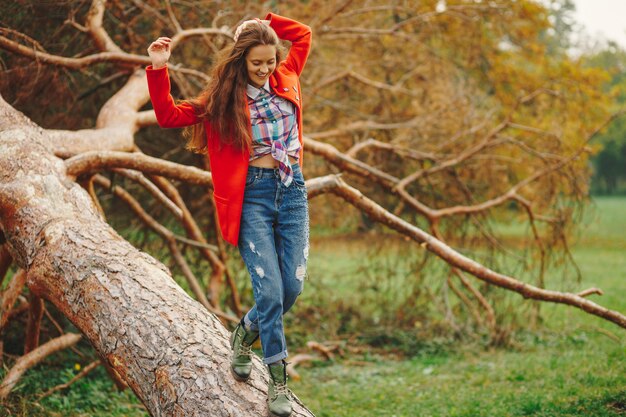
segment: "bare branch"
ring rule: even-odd
[[[481,326],[483,325],[484,321],[477,309],[472,303],[470,299],[453,283],[452,278],[452,270],[447,278],[446,282],[448,286],[452,291],[461,301],[467,308],[476,323]]]
[[[416,160],[427,160],[436,161],[440,157],[433,153],[419,151],[413,149],[379,141],[372,138],[370,138],[364,141],[359,142],[352,146],[349,150],[345,152],[345,155],[354,159],[358,153],[368,148],[372,147],[378,149],[382,149],[391,151],[401,156]]]
[[[77,334],[69,333],[51,340],[31,352],[20,357],[13,366],[7,373],[4,379],[0,385],[0,400],[4,400],[25,372],[36,365],[44,359],[54,353],[74,345],[81,339],[81,335]]]
[[[138,127],[140,128],[155,125],[157,124],[156,114],[155,116],[154,110],[145,110],[147,111],[142,111],[137,113],[136,122]]]
[[[305,148],[314,154],[322,157],[337,167],[364,177],[372,179],[390,188],[399,182],[399,179],[385,172],[344,154],[332,145],[315,140],[310,137],[305,137]]]
[[[26,281],[26,273],[22,268],[15,273],[5,291],[1,294],[0,305],[0,332],[5,327],[8,321],[12,307],[23,289]]]
[[[321,36],[329,37],[329,35],[350,35],[373,36],[390,35],[399,34],[400,29],[403,27],[421,20],[424,21],[438,14],[437,12],[427,12],[406,19],[389,28],[381,29],[358,27],[340,27],[336,28],[332,27],[321,27],[318,31]]]
[[[175,28],[176,32],[179,33],[183,30],[182,27],[176,17],[172,8],[170,0],[166,0],[165,2],[169,18]]]
[[[106,4],[106,0],[93,0],[87,15],[85,27],[93,39],[97,47],[101,51],[123,53],[122,49],[114,43],[106,31],[103,26],[103,20]]]
[[[37,348],[39,344],[40,329],[44,308],[44,300],[32,293],[29,296],[30,300],[29,305],[29,313],[25,341],[24,354],[28,353]]]
[[[149,13],[152,15],[164,24],[164,26],[167,26],[169,22],[168,21],[165,17],[163,17],[159,11],[153,7],[141,0],[132,0],[132,1],[136,6],[142,10],[147,13]]]
[[[391,11],[396,12],[400,11],[407,12],[411,12],[415,10],[395,4],[393,5],[373,6],[369,7],[365,7],[344,12],[337,15],[337,18],[343,18],[352,17],[361,14],[384,11]]]
[[[120,168],[114,168],[112,171],[133,180],[141,185],[158,201],[162,204],[179,220],[183,218],[183,211],[172,201],[152,182],[139,171],[131,170]]]
[[[60,391],[69,387],[74,383],[85,376],[93,370],[103,363],[99,360],[97,360],[92,362],[83,368],[82,368],[80,372],[76,375],[69,381],[63,384],[58,385],[54,387],[39,395],[38,399],[42,399],[56,392]]]
[[[132,54],[124,52],[102,52],[78,58],[63,57],[35,50],[29,47],[20,44],[4,36],[0,36],[0,48],[23,56],[32,58],[39,62],[74,69],[81,69],[96,64],[105,62],[108,63],[134,65],[144,67],[152,64],[148,56]],[[173,71],[177,71],[199,77],[205,80],[209,79],[207,75],[195,70],[185,68],[179,65],[170,64],[168,68]]]
[[[578,296],[583,298],[594,294],[600,295],[604,295],[604,293],[601,289],[597,288],[593,287],[595,288],[590,288],[582,291],[577,294]]]
[[[308,354],[296,354],[291,358],[287,364],[287,372],[290,378],[297,381],[301,379],[300,374],[296,371],[295,367],[303,362],[316,360],[320,359],[319,356]]]
[[[321,89],[340,80],[350,78],[354,79],[364,84],[380,90],[388,91],[394,93],[399,93],[411,96],[417,96],[418,94],[414,91],[404,88],[399,84],[391,85],[370,79],[351,70],[345,70],[329,77],[321,81],[312,89],[311,94],[316,94]]]
[[[494,138],[498,133],[507,127],[508,122],[506,121],[499,124],[493,129],[478,143],[472,147],[464,150],[454,157],[439,163],[428,169],[422,169],[404,178],[396,185],[396,189],[404,189],[407,185],[425,175],[429,175],[441,171],[458,164],[470,158],[486,148],[491,146],[495,146],[503,142],[500,141],[495,141]]]
[[[98,63],[105,62],[146,66],[151,64],[151,59],[147,56],[136,55],[123,52],[102,52],[78,58],[63,57],[35,50],[29,47],[22,45],[3,36],[0,36],[0,47],[8,51],[24,56],[32,58],[40,62],[64,67],[72,69],[80,69]]]
[[[179,32],[171,38],[173,40],[170,44],[171,47],[174,48],[180,43],[188,38],[197,36],[216,35],[222,36],[231,40],[233,39],[234,34],[230,31],[225,29],[219,28],[193,28],[191,29],[187,29]]]
[[[476,299],[485,311],[487,315],[487,320],[488,326],[491,332],[495,332],[496,328],[496,322],[495,313],[493,308],[480,291],[477,290],[459,269],[453,267],[453,272],[459,278],[461,282],[470,292]]]
[[[231,293],[230,301],[232,309],[238,317],[242,317],[243,311],[236,282],[228,267],[226,245],[221,235],[217,210],[213,210],[213,224],[214,228],[221,261],[224,266],[224,273]],[[210,164],[206,157],[203,161],[203,166],[205,170],[210,170]],[[215,202],[213,197],[209,194],[211,197],[211,202],[215,208]]]
[[[76,177],[82,175],[96,172],[103,169],[120,168],[127,168],[137,170],[149,174],[159,175],[180,180],[194,184],[212,186],[212,178],[211,173],[195,167],[183,165],[148,156],[137,152],[133,153],[115,152],[86,152],[68,159],[65,162],[68,175]]]
[[[574,294],[542,289],[494,271],[460,254],[447,245],[415,226],[393,215],[376,203],[363,195],[360,191],[348,185],[342,180],[336,176],[328,176],[320,179],[309,180],[312,186],[319,181],[324,183],[324,189],[317,188],[317,194],[325,191],[333,193],[359,209],[375,221],[380,222],[414,240],[452,266],[460,269],[490,284],[516,292],[527,298],[573,306],[626,328],[626,316],[616,311],[610,310]]]
[[[375,130],[382,130],[380,131],[390,130],[410,128],[414,128],[420,125],[423,121],[419,118],[415,118],[407,121],[394,123],[381,123],[367,120],[363,121],[356,121],[339,128],[326,131],[311,133],[307,135],[309,138],[318,140],[319,139],[327,138],[337,136],[348,133],[352,133],[360,131]]]

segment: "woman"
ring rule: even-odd
[[[270,376],[268,398],[270,413],[280,417],[290,416],[292,410],[290,393],[287,387],[286,362],[287,352],[282,317],[291,307],[302,290],[308,254],[308,214],[307,195],[301,171],[302,159],[302,113],[299,77],[307,59],[311,43],[311,28],[296,21],[270,13],[265,20],[257,19],[246,21],[237,28],[234,44],[227,48],[214,67],[211,82],[198,98],[176,105],[171,97],[167,64],[170,54],[170,38],[161,37],[147,48],[153,64],[146,68],[150,95],[159,125],[163,127],[194,126],[187,148],[196,152],[208,153],[214,185],[214,197],[221,233],[225,240],[237,246],[250,274],[256,303],[242,319],[231,336],[232,357],[231,368],[236,379],[246,381],[251,373],[251,345],[260,335],[265,364],[269,366]],[[289,54],[282,61],[278,37],[292,42]]]

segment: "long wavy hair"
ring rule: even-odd
[[[249,152],[251,147],[251,137],[250,120],[246,111],[247,102],[246,95],[246,87],[248,80],[246,57],[250,49],[259,45],[270,45],[276,47],[276,68],[282,59],[283,51],[279,44],[279,38],[273,29],[267,25],[259,22],[259,24],[250,24],[240,34],[236,42],[223,50],[220,54],[211,74],[211,79],[203,91],[195,98],[185,101],[193,106],[197,114],[204,120],[209,121],[213,134],[217,134],[222,144],[232,145]],[[206,154],[207,150],[206,134],[203,122],[184,129],[183,135],[187,138],[186,149],[196,153]]]

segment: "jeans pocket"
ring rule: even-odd
[[[293,182],[297,187],[301,188],[306,189],[305,181],[303,179],[299,178],[295,178],[294,177]]]
[[[254,185],[258,179],[258,176],[255,174],[248,174],[246,178],[245,188],[250,187]]]
[[[301,172],[294,172],[293,180],[293,184],[300,188],[306,189],[305,181],[303,177]]]

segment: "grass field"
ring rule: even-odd
[[[369,236],[337,238],[313,237],[308,279],[305,291],[294,312],[288,319],[291,347],[303,346],[307,340],[358,332],[362,352],[338,357],[332,362],[317,362],[297,368],[303,379],[289,383],[291,388],[318,417],[509,416],[626,416],[626,332],[615,325],[568,306],[542,304],[543,324],[518,328],[507,348],[489,346],[480,336],[464,335],[451,339],[445,335],[445,323],[426,318],[444,314],[441,306],[422,302],[424,291],[441,291],[436,278],[417,276],[419,257],[408,256],[415,244],[401,242],[393,256],[375,256],[384,244]],[[84,344],[78,346],[81,356],[69,350],[56,355],[26,373],[4,409],[0,405],[0,416],[147,416],[131,391],[117,392],[102,367],[62,392],[39,400],[38,394],[69,379],[78,372],[76,364],[85,365],[94,359],[93,351]],[[556,273],[547,277],[546,286],[553,289],[577,291],[590,287],[602,288],[606,295],[589,297],[610,309],[626,312],[626,198],[600,198],[587,216],[573,251],[583,275],[583,282],[561,279]],[[403,328],[394,333],[394,324],[401,312],[403,323],[415,321],[415,332]],[[510,295],[514,306],[528,303],[516,295]],[[5,335],[5,347],[21,341]],[[302,327],[308,323],[316,329],[307,332]],[[438,266],[434,263],[429,272],[436,275]]]
[[[331,363],[321,362],[310,368],[301,370],[302,380],[291,384],[298,396],[320,417],[416,416],[626,416],[626,333],[616,325],[567,306],[542,304],[542,312],[545,322],[540,330],[520,331],[515,339],[514,348],[502,349],[483,348],[479,344],[459,345],[441,352],[433,351],[396,361],[374,355],[362,358],[355,367],[353,358],[338,359]],[[600,198],[587,217],[573,252],[583,274],[583,282],[565,284],[559,279],[549,276],[546,285],[564,286],[571,290],[599,287],[605,291],[605,295],[590,298],[611,309],[626,313],[626,198]],[[318,256],[336,256],[328,245],[319,245]]]

